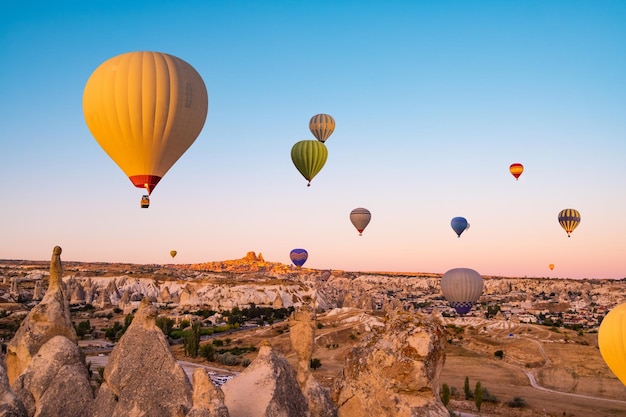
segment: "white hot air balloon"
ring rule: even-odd
[[[467,314],[483,292],[483,277],[476,271],[469,268],[456,268],[448,271],[444,274],[441,280],[441,289],[444,296],[454,309],[461,315]]]

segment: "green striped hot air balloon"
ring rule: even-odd
[[[569,238],[573,231],[579,224],[581,220],[580,213],[574,209],[568,208],[560,211],[558,216],[558,220],[561,226],[566,232]]]
[[[291,157],[294,164],[298,170],[308,182],[307,186],[310,186],[311,181],[320,171],[326,162],[328,154],[328,151],[324,143],[317,140],[302,140],[293,145],[291,152]]]

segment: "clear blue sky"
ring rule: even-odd
[[[170,263],[169,250],[177,249],[176,263],[193,263],[240,258],[248,251],[262,252],[266,260],[288,263],[291,248],[302,247],[310,251],[306,267],[367,271],[443,272],[454,267],[472,267],[484,275],[626,278],[626,237],[621,227],[626,201],[624,162],[626,155],[626,1],[179,1],[39,1],[5,3],[0,19],[0,144],[0,259],[49,259],[54,245],[63,246],[63,260],[147,263]],[[136,189],[93,139],[82,116],[82,92],[88,77],[103,62],[117,54],[141,50],[165,52],[180,57],[195,67],[206,83],[210,108],[202,134],[157,186],[149,209],[139,209],[140,189]],[[289,150],[296,141],[313,138],[307,127],[310,117],[319,112],[333,115],[338,126],[327,142],[329,159],[309,188],[292,163]],[[582,222],[569,239],[556,220],[559,210],[572,207],[581,211]],[[349,212],[359,206],[371,210],[373,219],[361,238],[348,220]],[[459,240],[450,228],[451,217],[464,215],[472,226]],[[523,162],[525,171],[517,183],[507,170],[512,162]]]

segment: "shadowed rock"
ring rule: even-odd
[[[336,382],[335,401],[338,405],[338,417],[374,416],[415,417],[419,416],[448,417],[449,413],[439,399],[439,376],[445,360],[445,330],[441,322],[435,318],[407,312],[394,312],[388,317],[384,328],[378,328],[367,334],[362,343],[353,349],[347,356],[342,375]]]
[[[50,267],[50,278],[48,290],[40,303],[33,308],[23,322],[14,337],[7,345],[7,353],[5,359],[9,383],[12,384],[17,378],[30,364],[32,359],[43,345],[55,336],[63,336],[73,343],[77,343],[77,336],[70,317],[69,308],[64,292],[64,288],[62,280],[61,248],[56,246],[53,251]]]
[[[11,389],[9,385],[4,362],[0,359],[0,417],[27,417],[28,415],[25,408],[22,403]]]
[[[90,417],[93,400],[93,393],[84,359],[77,345],[63,336],[55,336],[43,345],[29,365],[13,384],[13,389],[24,405],[29,416],[48,417],[70,416],[75,417]]]
[[[303,305],[295,310],[292,314],[289,321],[290,330],[289,335],[292,348],[296,353],[298,359],[296,376],[299,385],[303,393],[307,400],[311,417],[333,417],[337,415],[337,411],[336,407],[331,400],[329,394],[325,388],[320,385],[313,377],[310,368],[310,363],[313,351],[316,325],[316,318],[315,313],[312,307],[308,305]]]
[[[306,399],[299,388],[293,369],[286,360],[273,352],[268,342],[264,342],[260,349],[257,357],[243,372],[231,379],[222,387],[225,397],[225,403],[228,408],[231,417],[289,417],[293,416],[304,417],[310,416]]]
[[[193,408],[186,417],[231,417],[224,402],[224,395],[221,389],[213,384],[205,370],[200,368],[196,368],[193,374]]]
[[[112,352],[104,373],[104,381],[96,398],[93,417],[183,417],[192,409],[192,386],[182,368],[176,361],[171,352],[165,336],[155,323],[157,312],[156,308],[145,299],[141,304],[132,322]]]

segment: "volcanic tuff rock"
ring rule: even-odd
[[[0,416],[5,417],[27,417],[27,412],[23,405],[12,390],[9,385],[4,362],[0,360]]]
[[[108,363],[104,371],[104,381],[97,395],[93,417],[145,417],[149,416],[170,417],[184,417],[192,407],[192,386],[182,368],[176,361],[171,352],[167,341],[161,330],[155,324],[157,313],[156,308],[145,299],[141,304],[132,322],[112,352]]]
[[[63,336],[55,336],[44,344],[38,351],[27,368],[21,373],[13,384],[13,389],[27,410],[28,416],[47,417],[69,416],[76,417],[89,417],[91,413],[91,407],[93,403],[93,393],[83,356],[76,344]]]
[[[414,417],[427,415],[433,417],[448,417],[449,413],[439,399],[439,376],[445,360],[445,329],[439,318],[406,312],[393,312],[387,317],[386,327],[376,328],[366,336],[361,344],[353,349],[347,356],[342,375],[337,381],[334,395],[339,417],[376,416]]]
[[[225,396],[225,403],[232,417],[310,417],[307,401],[299,387],[293,369],[287,360],[273,352],[268,342],[264,342],[260,349],[256,358],[244,371],[224,384],[222,388]]]
[[[327,390],[318,383],[313,377],[310,367],[310,363],[312,356],[315,336],[316,320],[314,309],[309,305],[303,305],[295,310],[290,317],[289,324],[290,329],[289,335],[292,348],[296,353],[298,358],[296,375],[298,383],[307,400],[310,412],[312,417],[333,417],[337,415],[337,411],[336,407],[333,403]]]
[[[62,281],[61,248],[57,246],[53,250],[50,268],[50,280],[48,289],[42,301],[31,310],[14,337],[7,345],[7,353],[5,359],[9,383],[12,384],[17,378],[30,364],[33,358],[44,344],[57,335],[63,336],[76,345],[77,339],[76,333],[72,323]]]
[[[186,417],[231,417],[224,402],[224,392],[213,384],[205,370],[199,368],[194,370],[193,377],[193,407]]]

